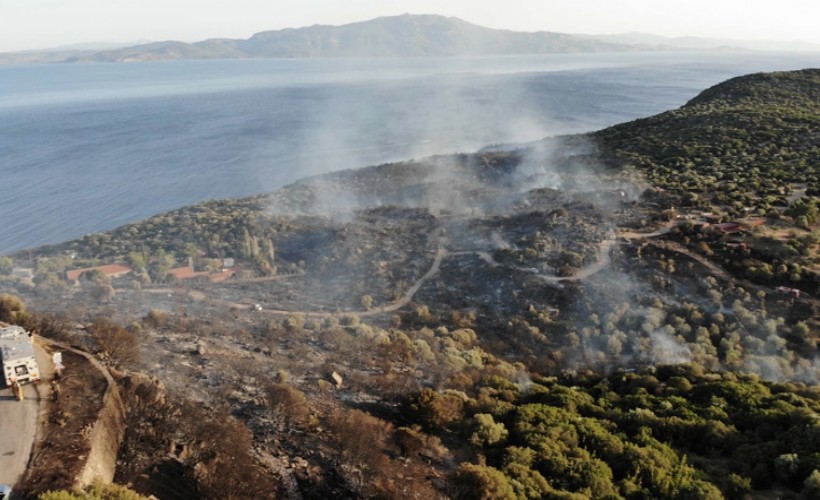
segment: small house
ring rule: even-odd
[[[132,272],[132,268],[123,264],[111,264],[108,265],[84,268],[77,269],[66,271],[66,278],[69,283],[73,285],[79,284],[81,277],[86,273],[97,271],[101,272],[105,276],[109,278],[117,278],[125,276]]]

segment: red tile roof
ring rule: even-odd
[[[82,274],[86,272],[97,270],[101,272],[106,276],[111,277],[118,277],[129,273],[133,270],[129,266],[122,264],[113,264],[107,265],[77,269],[66,271],[66,277],[68,281],[75,282],[79,279]]]
[[[200,272],[196,272],[192,266],[186,266],[168,270],[168,274],[173,275],[176,279],[181,280],[193,279],[199,276],[208,276],[208,271]]]
[[[226,280],[232,277],[237,273],[237,269],[233,268],[225,269],[217,273],[211,274],[208,279],[212,282],[221,282]]]
[[[746,230],[741,224],[734,222],[728,222],[724,223],[714,224],[714,226],[720,230],[725,233],[732,233],[741,232]]]

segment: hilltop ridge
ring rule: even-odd
[[[637,33],[609,35],[573,34],[545,31],[524,32],[483,27],[458,18],[431,14],[404,14],[383,17],[341,25],[318,25],[262,31],[246,39],[214,38],[190,43],[172,40],[148,42],[104,49],[96,44],[69,46],[45,50],[0,53],[0,64],[71,62],[128,62],[170,60],[259,58],[345,58],[368,57],[432,57],[614,52],[704,50],[748,50],[819,51],[820,45],[796,41],[786,42],[680,37],[676,38]]]
[[[681,107],[658,115],[614,126],[592,134],[603,153],[639,167],[655,185],[704,200],[716,200],[725,205],[738,217],[743,211],[765,216],[786,192],[796,185],[804,186],[807,193],[815,195],[820,187],[820,143],[817,139],[820,126],[820,69],[807,69],[802,71],[761,73],[734,78],[705,90]]]
[[[718,102],[738,104],[760,105],[763,101],[768,106],[775,104],[786,104],[792,106],[798,106],[816,110],[820,105],[820,69],[814,69],[810,68],[796,71],[782,72],[756,73],[751,75],[739,76],[720,83],[703,91],[684,106],[688,107]]]
[[[67,62],[107,62],[170,59],[252,58],[382,57],[410,57],[525,54],[638,50],[638,46],[589,40],[579,36],[546,32],[527,33],[492,29],[472,24],[457,18],[434,15],[406,15],[385,17],[338,26],[320,25],[260,32],[245,40],[213,39],[190,44],[179,42],[158,42],[72,58]]]

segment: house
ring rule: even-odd
[[[745,232],[747,230],[744,226],[739,223],[735,222],[727,222],[723,223],[719,223],[712,225],[725,234],[732,234],[741,232]]]
[[[796,299],[800,297],[800,290],[783,286],[779,286],[775,289],[781,294],[787,296],[793,299]]]
[[[229,279],[234,277],[239,270],[236,268],[231,268],[227,269],[223,269],[220,271],[209,275],[208,278],[211,282],[217,283],[222,282]]]
[[[759,226],[765,224],[765,219],[758,217],[748,217],[737,221],[746,227],[751,228]]]
[[[196,272],[192,265],[182,267],[170,269],[167,273],[172,276],[177,280],[182,281],[191,280],[202,277],[206,277],[210,274],[206,271]]]
[[[84,268],[77,269],[66,271],[66,279],[70,284],[75,285],[79,284],[81,276],[88,272],[98,271],[108,278],[117,278],[125,276],[132,272],[132,268],[123,264],[111,264],[108,265]]]
[[[730,222],[718,223],[714,224],[714,226],[724,233],[729,234],[749,231],[753,228],[762,225],[765,221],[761,218],[751,217]]]
[[[221,282],[233,277],[237,273],[238,269],[234,268],[230,269],[223,269],[217,272],[212,273],[208,271],[204,271],[196,272],[193,266],[185,266],[169,270],[168,274],[172,276],[179,281],[186,281],[191,280],[217,282]]]
[[[33,283],[34,274],[34,270],[31,268],[14,267],[12,270],[12,276],[18,279],[23,282],[28,283]]]

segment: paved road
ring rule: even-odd
[[[42,382],[38,385],[28,384],[24,386],[24,401],[18,401],[12,394],[10,389],[6,388],[0,391],[0,484],[14,484],[26,469],[39,424],[41,412],[45,405],[45,399],[50,393],[48,382]],[[44,380],[50,380],[53,372],[51,358],[40,345],[35,342],[35,354]]]

